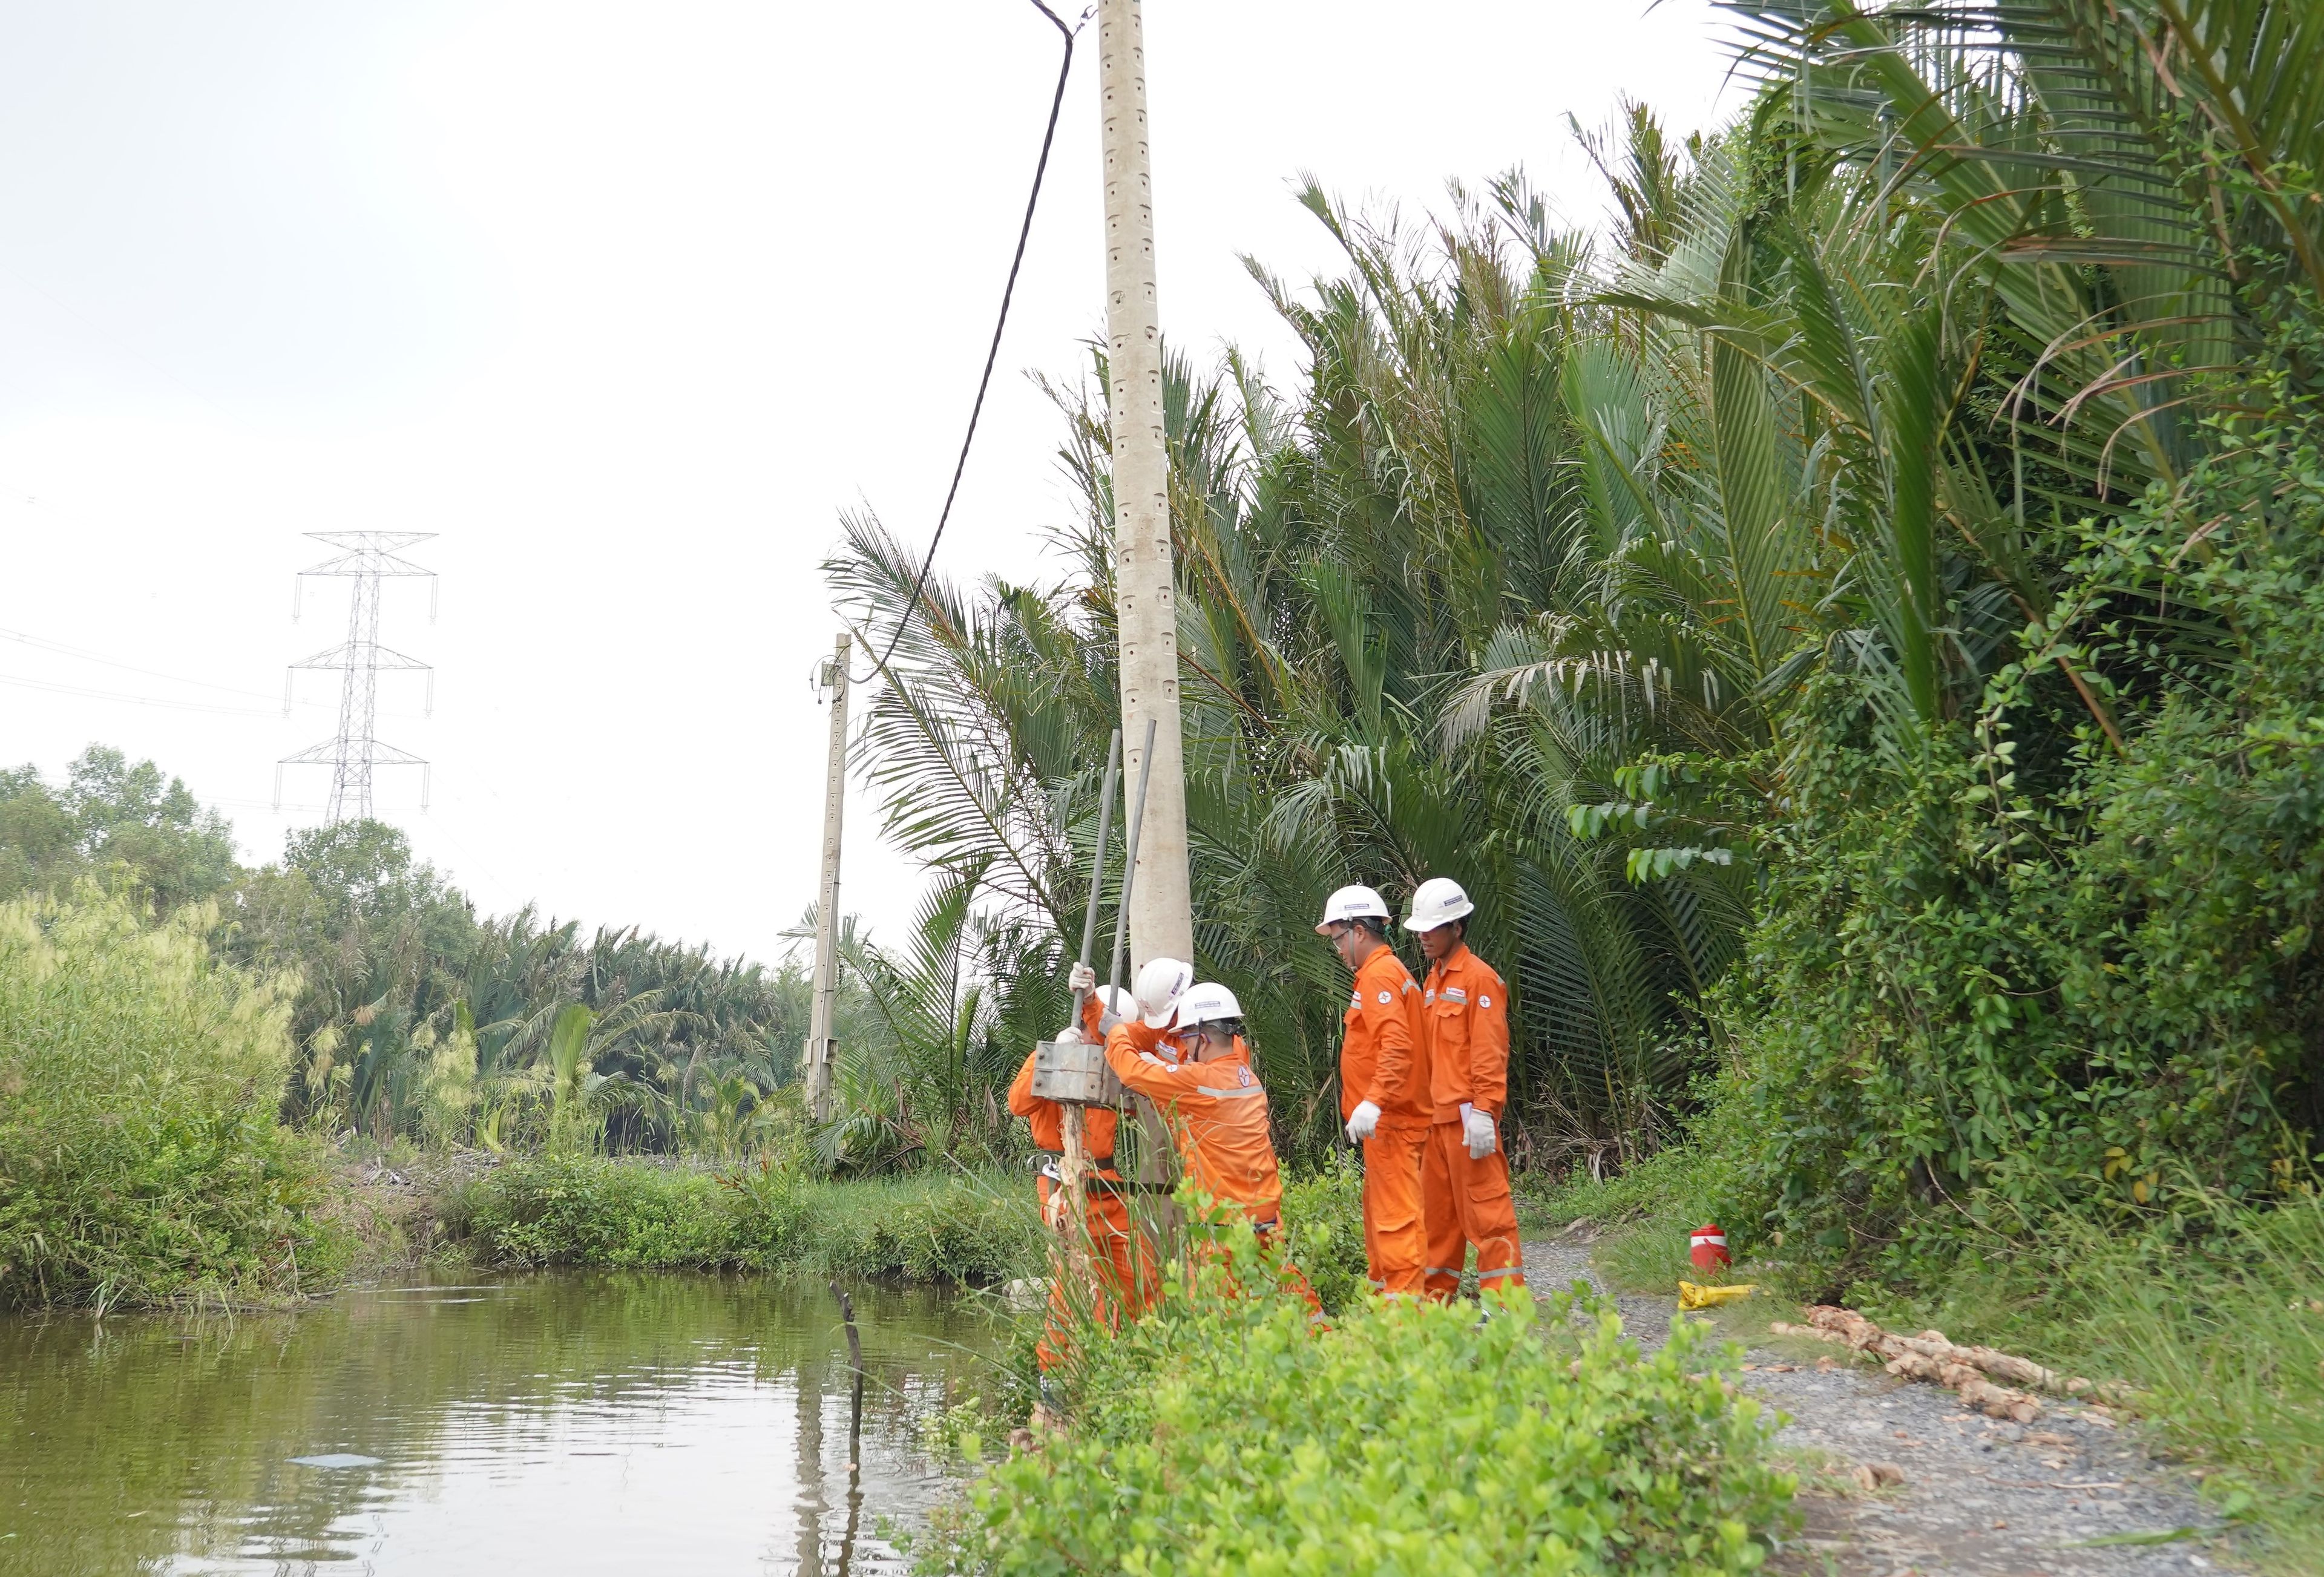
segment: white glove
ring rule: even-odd
[[[1055,1041],[1074,1044],[1079,1044],[1083,1038],[1082,1031],[1079,1024],[1072,1024],[1060,1030],[1057,1035],[1052,1038]]]
[[[1472,1159],[1480,1159],[1497,1148],[1497,1133],[1495,1122],[1491,1116],[1477,1110],[1470,1103],[1462,1103],[1460,1108],[1466,1147]]]
[[[1372,1136],[1377,1127],[1382,1110],[1375,1103],[1366,1099],[1353,1110],[1346,1125],[1346,1132],[1351,1141],[1360,1143]]]
[[[1069,989],[1078,992],[1093,991],[1098,984],[1093,965],[1077,963],[1070,969],[1068,979]]]

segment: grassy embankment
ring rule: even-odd
[[[1043,1246],[1028,1177],[1019,1174],[936,1169],[894,1178],[831,1179],[768,1161],[716,1175],[594,1156],[547,1156],[514,1160],[451,1191],[441,1204],[451,1245],[483,1265],[504,1268],[563,1267],[706,1271],[798,1271],[810,1274],[895,1277],[925,1281],[991,1282],[1037,1273],[1043,1263]]]
[[[1956,1342],[1992,1343],[2073,1373],[2126,1381],[2138,1390],[2132,1408],[2169,1448],[2193,1465],[2224,1513],[2253,1522],[2263,1555],[2283,1554],[2324,1509],[2324,1201],[2312,1196],[2263,1211],[2221,1205],[2200,1229],[2167,1239],[2153,1231],[2110,1231],[2085,1219],[2061,1215],[2030,1238],[1962,1254],[1938,1296],[1904,1296],[1885,1285],[1824,1286],[1786,1261],[1783,1250],[1724,1220],[1742,1276],[1786,1299],[1845,1302],[1894,1329],[1941,1328]],[[1541,1208],[1560,1222],[1585,1217],[1609,1230],[1595,1250],[1600,1270],[1624,1288],[1670,1292],[1680,1276],[1695,1277],[1687,1259],[1688,1228],[1717,1216],[1719,1190],[1699,1155],[1674,1150],[1604,1185],[1573,1184],[1547,1195]]]

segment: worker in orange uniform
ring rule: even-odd
[[[1228,987],[1201,982],[1176,997],[1172,1018],[1181,1060],[1171,1062],[1152,1047],[1153,1016],[1119,1025],[1106,1038],[1106,1060],[1125,1087],[1154,1102],[1165,1117],[1182,1160],[1185,1178],[1217,1204],[1241,1214],[1256,1231],[1262,1254],[1275,1259],[1281,1281],[1320,1314],[1320,1304],[1302,1273],[1279,1256],[1281,1191],[1277,1161],[1271,1145],[1266,1091],[1256,1074],[1243,1034],[1239,1003]],[[1140,1003],[1148,1001],[1141,972]]]
[[[1085,1184],[1084,1222],[1095,1281],[1090,1313],[1114,1329],[1121,1318],[1142,1313],[1159,1284],[1152,1256],[1130,1219],[1125,1184],[1115,1167],[1116,1111],[1109,1105],[1084,1106]],[[1059,1166],[1063,1157],[1064,1105],[1032,1094],[1037,1051],[1028,1055],[1010,1087],[1007,1102],[1010,1112],[1027,1118],[1042,1162],[1037,1181],[1043,1222],[1054,1231],[1063,1231],[1066,1204]],[[1052,1268],[1048,1316],[1036,1349],[1037,1361],[1045,1373],[1063,1360],[1073,1316],[1062,1258]],[[1081,979],[1086,966],[1077,966],[1074,985],[1085,993],[1081,1014],[1081,1034],[1091,1044],[1101,1042],[1108,1017],[1131,1010],[1129,994]]]
[[[1525,1286],[1521,1248],[1506,1161],[1499,1142],[1499,1120],[1506,1108],[1509,1038],[1506,985],[1498,973],[1466,946],[1466,919],[1475,907],[1457,882],[1436,877],[1417,887],[1404,927],[1417,934],[1431,965],[1422,996],[1433,1118],[1426,1146],[1423,1192],[1426,1204],[1426,1287],[1431,1297],[1448,1302],[1456,1295],[1469,1246],[1477,1250],[1479,1289]]]
[[[1354,976],[1340,1059],[1342,1114],[1349,1139],[1361,1146],[1365,1173],[1362,1204],[1368,1275],[1375,1292],[1417,1297],[1424,1293],[1425,1240],[1423,1163],[1434,1117],[1420,1018],[1420,987],[1384,937],[1389,912],[1378,892],[1366,886],[1349,886],[1332,893],[1316,930],[1328,937]]]

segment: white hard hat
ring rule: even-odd
[[[1178,1000],[1176,1016],[1176,1028],[1186,1028],[1218,1020],[1242,1017],[1239,1001],[1229,988],[1215,982],[1200,982],[1188,989]]]
[[[1143,1010],[1143,1023],[1149,1028],[1162,1029],[1169,1027],[1179,999],[1194,980],[1191,964],[1167,956],[1149,959],[1137,973],[1134,993],[1139,1007]]]
[[[1102,1013],[1109,1013],[1117,1018],[1128,1018],[1138,1012],[1138,1005],[1130,992],[1121,988],[1111,986],[1100,986],[1094,990]]]
[[[1336,890],[1326,901],[1322,920],[1314,928],[1318,934],[1328,934],[1332,926],[1361,918],[1375,918],[1384,921],[1389,918],[1389,911],[1378,891],[1368,886],[1353,885]]]
[[[1417,932],[1433,930],[1472,913],[1475,907],[1459,883],[1448,878],[1434,878],[1421,883],[1413,894],[1410,910],[1404,923],[1405,930]]]

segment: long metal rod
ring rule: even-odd
[[[1065,1103],[1061,1113],[1061,1157],[1058,1180],[1067,1206],[1057,1222],[1065,1245],[1065,1263],[1076,1284],[1095,1289],[1084,1231],[1085,1220],[1086,1113],[1081,1103]],[[1093,949],[1099,902],[1111,834],[1113,798],[1118,777],[1122,737],[1118,728],[1112,733],[1102,790],[1100,819],[1079,960],[1086,966]],[[1076,991],[1074,1034],[1078,1031],[1087,998]]]
[[[1078,962],[1084,966],[1092,962],[1099,913],[1103,874],[1109,847],[1122,742],[1121,731],[1118,728],[1112,732],[1102,791],[1099,825],[1093,862],[1092,874]]]
[[[1126,832],[1125,864],[1117,914],[1117,921],[1109,973],[1109,985],[1120,990],[1125,936],[1131,907],[1142,825],[1144,820],[1157,728],[1156,720],[1148,719],[1141,757],[1134,804]]]

